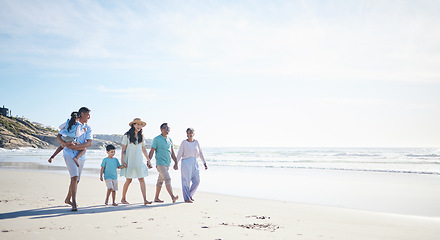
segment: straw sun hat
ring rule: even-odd
[[[135,118],[132,122],[129,123],[129,126],[131,126],[136,123],[141,123],[143,128],[144,127],[146,126],[146,123],[139,118]]]

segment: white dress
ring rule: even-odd
[[[148,168],[145,161],[144,162],[144,157],[142,151],[142,147],[146,145],[144,142],[136,144],[129,142],[127,135],[124,135],[121,143],[127,146],[126,151],[124,162],[127,163],[127,167],[120,170],[120,175],[125,177],[129,179],[136,178],[142,178],[148,176]]]

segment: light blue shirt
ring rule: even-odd
[[[65,124],[62,124],[65,126],[59,131],[59,135],[60,134],[64,136],[75,138],[77,137],[77,129],[80,128],[84,128],[84,125],[79,122],[77,122],[68,130],[69,123],[70,119],[69,118]]]
[[[93,140],[93,136],[91,127],[87,124],[87,123],[82,126],[87,129],[86,130],[83,134],[77,137],[76,136],[76,141],[80,144],[82,144],[86,142],[88,139]],[[73,150],[66,147],[65,147],[63,151],[63,155],[66,156],[73,158],[78,154],[78,152],[77,150]],[[83,160],[86,160],[86,156],[87,150],[86,153],[79,159]]]
[[[108,158],[104,158],[101,164],[101,167],[104,167],[104,179],[109,179],[116,180],[118,179],[117,174],[117,168],[121,165],[118,160],[117,158],[110,158],[106,157]]]
[[[171,149],[173,145],[173,144],[172,140],[168,137],[166,138],[161,135],[159,135],[153,139],[151,147],[155,149],[155,153],[156,165],[163,165],[170,166],[171,160]]]

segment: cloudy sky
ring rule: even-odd
[[[408,1],[404,0],[340,1],[277,0],[271,1],[80,1],[0,0],[0,104],[12,109],[12,114],[48,125],[57,126],[67,119],[71,112],[85,105],[93,111],[90,123],[95,133],[122,134],[128,130],[128,123],[138,116],[149,124],[143,129],[147,139],[158,135],[160,123],[169,122],[174,143],[180,143],[185,137],[185,128],[193,127],[202,146],[308,147],[440,147],[440,0]]]

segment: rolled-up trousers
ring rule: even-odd
[[[187,158],[182,160],[181,167],[181,176],[182,188],[184,199],[185,201],[190,200],[196,191],[199,185],[200,181],[199,170],[198,163],[196,159],[191,157],[192,158]]]

